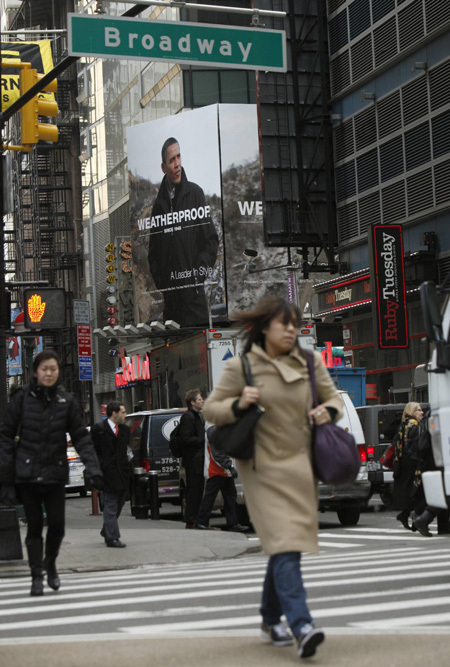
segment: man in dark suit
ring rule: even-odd
[[[204,461],[205,429],[204,420],[200,413],[204,402],[199,389],[191,389],[186,393],[185,400],[188,410],[180,419],[180,431],[179,435],[182,449],[182,461],[186,471],[186,509],[185,514],[186,528],[195,528],[197,523],[197,516],[204,490]]]
[[[108,547],[122,548],[126,546],[120,539],[120,533],[118,523],[118,519],[125,501],[129,494],[130,474],[130,466],[128,458],[128,448],[130,440],[130,429],[125,424],[126,413],[125,406],[117,401],[112,401],[106,406],[107,419],[94,425],[91,435],[103,474],[104,485],[103,496],[104,494],[103,527],[101,533]]]

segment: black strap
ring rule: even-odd
[[[246,386],[254,386],[253,378],[250,363],[246,354],[242,354],[241,356],[241,360],[242,364],[245,383]]]
[[[306,352],[307,358],[307,364],[309,372],[312,391],[313,401],[313,407],[316,407],[318,404],[318,397],[316,381],[315,375],[314,364],[314,354],[308,351]]]

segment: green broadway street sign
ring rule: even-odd
[[[174,62],[182,64],[196,64],[224,68],[236,68],[286,72],[286,31],[266,30],[251,28],[230,27],[184,22],[172,22],[78,14],[68,14],[68,51],[70,55]]]

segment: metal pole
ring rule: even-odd
[[[158,478],[158,472],[153,470],[148,472],[149,480],[150,509],[151,517],[152,520],[160,520],[159,507],[159,501]]]
[[[7,307],[5,280],[5,246],[4,223],[3,194],[4,159],[2,150],[0,157],[0,186],[3,190],[0,194],[0,414],[4,414],[7,404],[7,382],[6,359],[6,344],[7,326],[9,322],[10,316],[6,311]],[[1,138],[3,135],[3,121],[0,125]]]
[[[167,8],[172,8],[188,10],[198,10],[228,13],[233,13],[266,16],[284,18],[287,12],[282,11],[247,8],[227,6],[220,6],[187,2],[174,0],[109,0],[126,4],[159,6]]]

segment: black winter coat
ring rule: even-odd
[[[410,511],[414,509],[422,502],[424,497],[420,471],[420,465],[417,460],[415,454],[418,448],[417,444],[419,433],[419,428],[416,420],[408,416],[400,425],[398,435],[395,446],[394,461],[394,472],[393,499],[392,508],[395,510],[401,510]]]
[[[182,460],[185,467],[194,467],[196,472],[201,475],[203,472],[205,437],[205,428],[204,421],[199,412],[189,408],[187,412],[183,414],[180,420],[180,431],[179,435],[182,446]]]
[[[66,433],[70,434],[73,445],[79,454],[85,466],[88,477],[101,476],[100,466],[88,431],[83,423],[80,409],[73,395],[56,385],[50,388],[40,386],[34,381],[15,392],[9,403],[0,426],[0,484],[9,485],[16,483],[40,483],[65,485],[68,481],[67,442]],[[20,426],[20,438],[17,445],[15,439]]]
[[[183,326],[194,326],[208,322],[208,309],[203,284],[206,278],[211,278],[217,255],[219,240],[205,198],[204,192],[197,184],[188,181],[183,168],[180,184],[176,186],[174,200],[170,198],[167,185],[167,175],[163,179],[152,210],[148,257],[150,270],[156,286],[164,295],[164,319],[174,319]],[[173,216],[183,218],[174,223]],[[170,215],[171,222],[167,223]]]
[[[131,472],[131,467],[127,455],[127,450],[130,440],[130,430],[128,426],[120,424],[117,438],[112,431],[107,420],[105,420],[94,425],[91,434],[95,449],[98,456],[103,474],[103,478],[104,490],[111,493],[119,493],[124,491],[128,491],[130,482]]]

